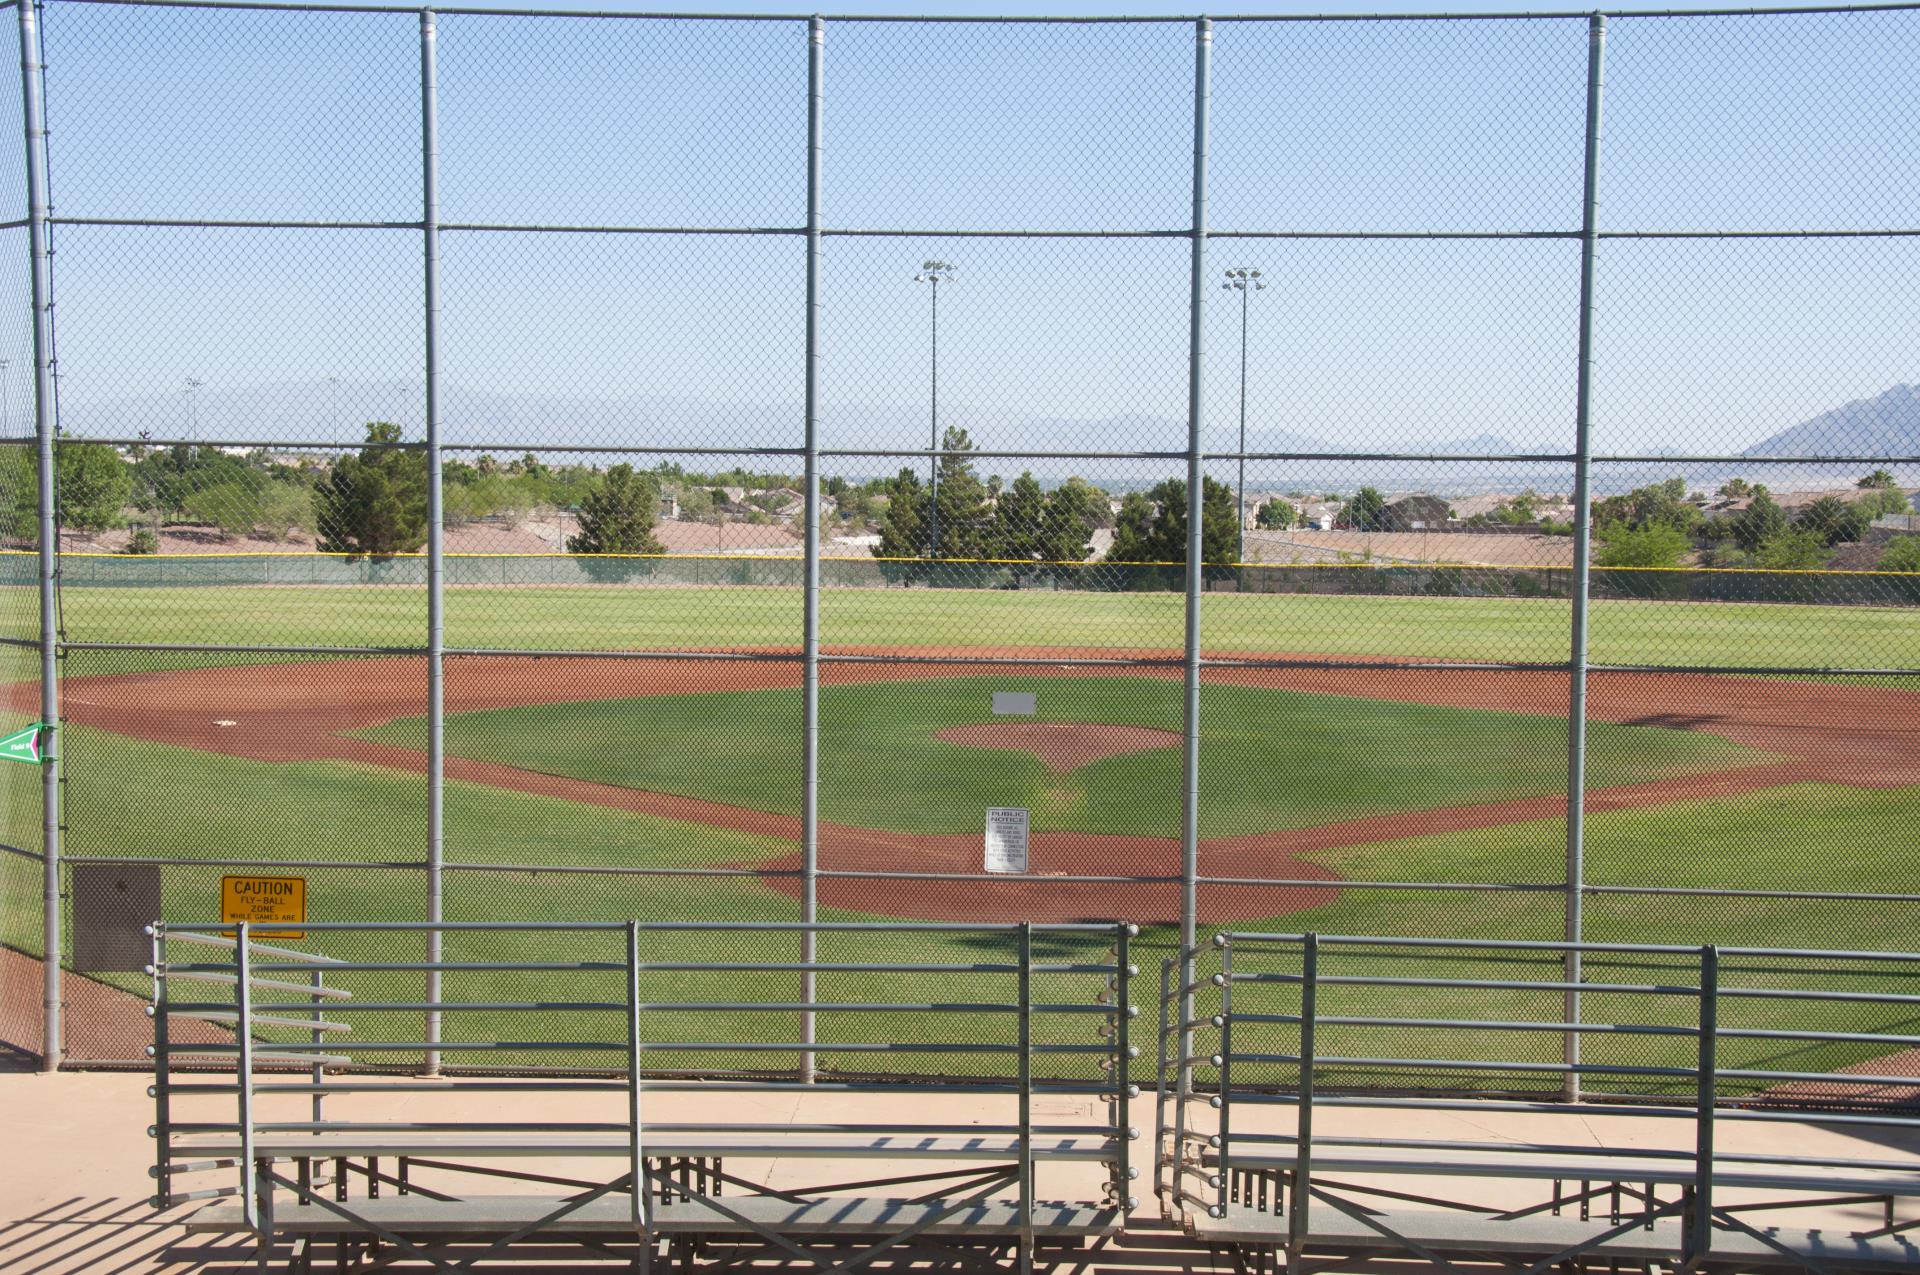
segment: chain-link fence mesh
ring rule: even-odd
[[[1558,939],[1668,943],[1911,947],[1920,931],[1904,850],[1920,805],[1913,703],[1920,663],[1920,411],[1904,309],[1916,281],[1911,64],[1920,10],[1676,16],[1034,22],[824,20],[820,79],[809,71],[809,20],[244,9],[54,0],[15,12],[46,68],[1,108],[0,275],[20,298],[0,337],[0,627],[13,729],[37,720],[42,605],[58,660],[65,1052],[75,1062],[137,1058],[139,975],[77,964],[99,914],[73,895],[81,868],[155,860],[169,918],[214,920],[223,875],[304,875],[311,919],[404,919],[447,919],[1133,919],[1149,978],[1186,928]],[[45,843],[40,772],[0,761],[0,1048],[39,1053]],[[712,941],[701,959],[793,964],[795,934]],[[55,573],[42,578],[37,436],[54,452]],[[1028,843],[988,846],[989,811],[1025,812]],[[820,999],[913,994],[827,974]],[[899,934],[890,957],[940,960],[951,943]],[[805,1023],[784,1011],[742,1027],[791,1042]],[[699,1024],[661,1016],[662,1037],[699,1044]],[[460,972],[448,998],[510,989]],[[448,938],[448,958],[483,956],[492,938]],[[605,1028],[555,1018],[554,1041]],[[591,1069],[590,1049],[536,1061]],[[825,1016],[820,1033],[880,1028]]]

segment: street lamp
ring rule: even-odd
[[[1265,288],[1259,268],[1243,266],[1227,269],[1223,289],[1238,290],[1241,296],[1241,316],[1238,475],[1236,502],[1237,519],[1236,559],[1244,563],[1245,504],[1247,345],[1248,302],[1250,294]],[[1190,501],[1197,506],[1199,497],[1190,495]]]
[[[931,368],[930,413],[931,417],[928,558],[938,557],[939,519],[937,504],[939,451],[940,445],[938,415],[938,287],[944,281],[952,281],[954,266],[944,261],[927,259],[914,277],[914,281],[929,283],[931,287]]]

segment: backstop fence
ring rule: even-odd
[[[1695,12],[1109,19],[723,17],[116,0],[18,2],[18,146],[0,166],[0,264],[18,301],[0,317],[0,565],[12,731],[45,725],[1,760],[4,1041],[48,1064],[141,1061],[144,923],[591,920],[1140,922],[1143,967],[1219,928],[1563,942],[1574,987],[1582,942],[1909,949],[1920,937],[1911,853],[1919,820],[1919,397],[1913,365],[1920,11],[1904,5]],[[761,963],[816,998],[814,931],[796,923],[731,936],[725,960]],[[432,927],[382,998],[435,1003],[442,953]],[[364,961],[345,929],[285,940]],[[245,913],[265,889],[291,910]]]

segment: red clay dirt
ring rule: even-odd
[[[934,738],[960,746],[1021,751],[1033,755],[1054,773],[1066,773],[1108,758],[1181,744],[1183,737],[1179,733],[1151,728],[1106,723],[1039,721],[1031,722],[984,723],[944,728],[934,732]]]
[[[1763,764],[1587,792],[1589,812],[1633,808],[1692,798],[1729,796],[1804,780],[1878,788],[1920,783],[1920,716],[1898,706],[1911,693],[1844,685],[1684,674],[1602,673],[1590,679],[1588,709],[1593,720],[1706,731],[1775,755]],[[410,657],[172,671],[68,679],[63,704],[68,720],[138,738],[260,760],[340,759],[418,772],[427,764],[422,753],[341,735],[425,711],[423,659]],[[1033,875],[1001,881],[894,881],[825,876],[819,898],[830,907],[936,919],[979,920],[1019,915],[1038,921],[1121,916],[1147,922],[1178,918],[1177,843],[1173,838],[1042,832],[1032,838]],[[1550,796],[1404,812],[1312,828],[1212,839],[1199,846],[1201,875],[1329,881],[1329,886],[1204,886],[1202,907],[1213,920],[1253,919],[1321,905],[1338,896],[1335,873],[1298,856],[1334,847],[1562,816],[1564,799]],[[802,669],[792,660],[624,660],[589,657],[464,657],[447,661],[447,712],[656,695],[798,687]],[[1428,668],[1209,668],[1204,681],[1314,694],[1524,713],[1565,714],[1568,677],[1555,671]],[[799,837],[797,818],[449,757],[446,774],[455,779],[790,840]],[[827,872],[979,873],[979,835],[918,835],[821,823],[820,867]],[[996,667],[1005,676],[1182,676],[1175,652],[972,647],[963,654],[1033,661]],[[821,679],[828,685],[955,675],[953,666],[853,662],[826,664]],[[1160,665],[1124,669],[1052,663],[1082,655],[1155,657]],[[1063,874],[1158,878],[1129,883],[1048,880]],[[936,649],[836,650],[847,654],[938,655]],[[10,690],[28,712],[38,692],[23,683]],[[775,873],[798,868],[798,855],[759,865]],[[767,884],[797,893],[797,878],[769,875]]]

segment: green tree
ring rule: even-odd
[[[1005,561],[1023,561],[1037,557],[1047,496],[1030,471],[1025,471],[1000,493],[993,509],[993,522],[988,556]]]
[[[1375,488],[1368,486],[1360,489],[1343,507],[1336,520],[1337,524],[1350,529],[1362,531],[1374,531],[1382,529],[1385,521],[1385,501],[1383,495]]]
[[[1920,572],[1920,535],[1899,535],[1888,541],[1876,565],[1877,570],[1895,572]]]
[[[631,464],[621,463],[608,468],[602,482],[582,499],[579,515],[579,532],[567,539],[567,550],[574,554],[611,555],[655,555],[665,552],[661,543],[652,533],[659,502],[658,489],[653,478],[636,474]]]
[[[908,585],[919,576],[919,569],[913,566],[911,560],[922,558],[926,551],[926,519],[929,508],[928,493],[912,469],[904,467],[886,487],[887,505],[879,527],[879,541],[871,552],[883,561],[882,576]]]
[[[1901,515],[1913,513],[1913,506],[1906,493],[1898,488],[1873,488],[1852,502],[1868,523],[1879,516],[1892,514]]]
[[[1660,522],[1639,528],[1615,522],[1610,526],[1601,548],[1595,555],[1595,564],[1602,567],[1617,568],[1661,568],[1677,566],[1691,545],[1689,538],[1678,529]]]
[[[1042,561],[1050,563],[1085,562],[1092,554],[1091,535],[1108,508],[1108,499],[1105,492],[1080,478],[1074,476],[1048,494],[1042,516],[1037,554]],[[1052,574],[1066,574],[1063,568],[1053,567]]]
[[[131,496],[132,480],[131,470],[112,447],[104,444],[62,441],[56,453],[55,490],[60,521],[63,526],[89,532],[96,532],[122,525],[124,510]]]
[[[419,452],[387,445],[400,441],[400,426],[387,422],[370,422],[367,426],[367,445],[360,453],[341,458],[313,492],[313,511],[319,531],[320,551],[378,558],[416,552],[424,545],[427,534],[427,485],[425,456]]]
[[[94,533],[122,525],[132,490],[133,470],[109,445],[62,440],[56,449],[55,489],[60,526]],[[38,459],[31,447],[8,447],[0,457],[0,501],[4,501],[5,517],[4,535],[14,539],[38,539]]]
[[[1856,486],[1862,489],[1877,489],[1884,490],[1893,488],[1897,485],[1895,477],[1892,472],[1884,468],[1879,468],[1858,480]]]
[[[1833,496],[1824,496],[1803,507],[1794,524],[1798,529],[1810,531],[1820,536],[1826,546],[1860,540],[1872,516],[1855,503]]]
[[[1188,516],[1187,486],[1183,479],[1172,479],[1158,484],[1137,502],[1132,492],[1123,502],[1118,519],[1114,544],[1107,556],[1108,561],[1183,564],[1187,556]],[[1238,539],[1233,489],[1207,476],[1203,478],[1202,561],[1209,564],[1232,563]]]
[[[1153,562],[1152,545],[1157,512],[1154,503],[1144,492],[1130,491],[1123,497],[1115,518],[1114,538],[1105,559],[1111,562]]]
[[[1736,477],[1728,480],[1718,489],[1717,493],[1720,497],[1728,499],[1739,499],[1744,498],[1751,494],[1752,488],[1748,481],[1743,478]]]
[[[1294,526],[1299,512],[1294,505],[1285,500],[1274,498],[1260,505],[1256,512],[1255,521],[1256,528],[1268,530],[1285,530]]]
[[[1828,556],[1828,544],[1821,532],[1810,528],[1787,528],[1774,533],[1759,545],[1754,556],[1755,565],[1764,570],[1809,570],[1823,566]]]
[[[964,428],[948,427],[943,431],[942,450],[948,452],[939,461],[936,503],[938,543],[932,555],[942,559],[978,559],[987,557],[994,532],[992,506],[987,486],[979,477],[970,458],[964,454],[974,449],[968,434]]]
[[[1659,483],[1646,485],[1619,496],[1609,497],[1593,503],[1592,520],[1597,534],[1602,529],[1616,523],[1635,528],[1658,524],[1672,527],[1684,533],[1691,533],[1703,517],[1698,507],[1688,501],[1684,477],[1676,477]]]
[[[215,527],[224,538],[249,535],[255,528],[255,493],[242,484],[223,484],[191,493],[184,498],[183,511],[185,518],[193,523]]]
[[[1755,493],[1747,507],[1730,518],[1732,537],[1742,550],[1755,554],[1763,542],[1787,529],[1788,521],[1784,512],[1763,488],[1755,488]]]

